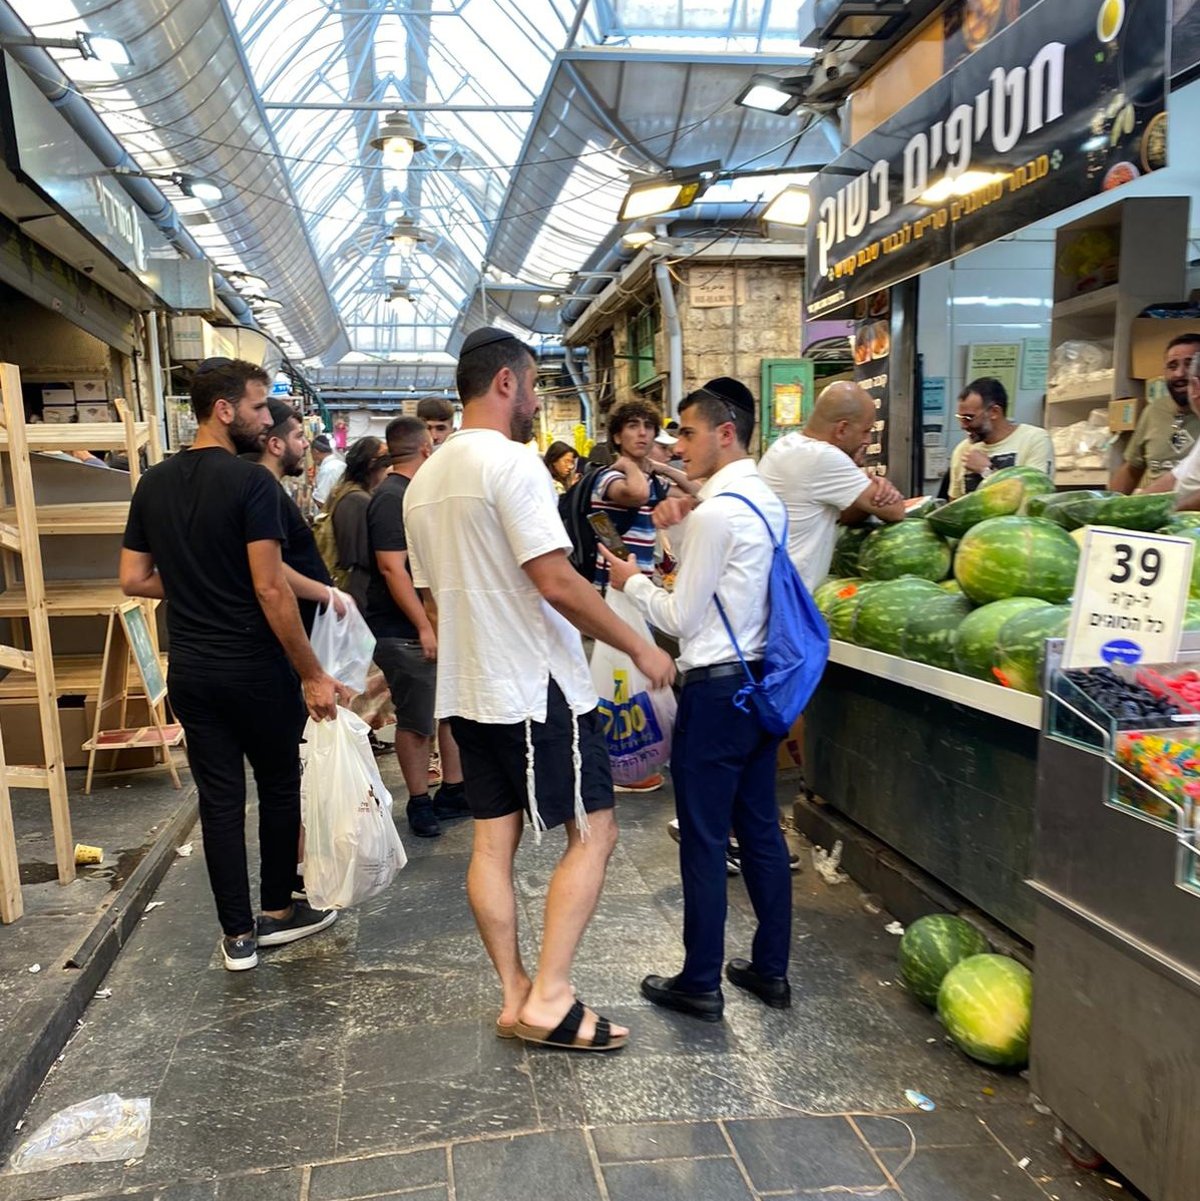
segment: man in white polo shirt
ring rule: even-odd
[[[837,382],[826,387],[818,397],[811,416],[803,431],[785,435],[770,447],[759,464],[760,475],[787,507],[789,526],[789,555],[810,592],[828,575],[839,524],[854,524],[873,515],[886,522],[899,522],[906,514],[902,495],[886,479],[869,477],[855,462],[869,444],[876,417],[875,403],[870,395],[853,382]]]
[[[404,497],[404,520],[414,584],[432,594],[438,638],[436,717],[449,718],[461,755],[468,806],[474,818],[474,847],[467,878],[468,897],[484,943],[500,978],[504,1001],[496,1026],[498,1036],[554,1047],[607,1051],[624,1045],[629,1032],[599,1016],[574,997],[569,978],[575,950],[596,905],[617,834],[609,757],[580,632],[627,652],[655,689],[669,685],[675,675],[671,658],[620,620],[566,557],[572,546],[558,513],[552,481],[540,458],[526,449],[539,403],[534,388],[536,369],[531,351],[508,332],[486,327],[466,337],[458,364],[456,385],[464,406],[462,424],[414,478]],[[538,970],[531,981],[519,952],[512,864],[527,812],[536,831],[564,824],[568,843],[549,884]]]

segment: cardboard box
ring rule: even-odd
[[[105,423],[113,421],[113,412],[107,400],[97,402],[77,403],[75,407],[77,418],[80,423],[91,423],[96,422]]]
[[[52,385],[41,388],[41,393],[43,405],[48,406],[54,405],[61,406],[65,405],[73,407],[76,401],[75,393],[72,387],[60,385]]]
[[[44,404],[42,417],[44,424],[70,424],[75,420],[76,414],[75,404]]]
[[[1109,427],[1112,432],[1122,432],[1134,430],[1143,405],[1142,401],[1135,397],[1130,397],[1112,400],[1109,404]]]
[[[74,400],[78,403],[94,403],[107,401],[107,382],[103,379],[88,379],[73,381]]]
[[[1135,318],[1131,324],[1130,353],[1130,377],[1138,379],[1148,379],[1161,375],[1163,370],[1164,354],[1167,343],[1177,335],[1187,333],[1200,334],[1200,318]]]

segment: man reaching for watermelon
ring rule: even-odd
[[[1049,436],[1044,429],[1027,423],[1014,423],[1007,417],[1008,399],[1007,391],[999,380],[991,377],[983,377],[970,382],[958,396],[957,418],[967,438],[954,447],[951,458],[948,495],[951,501],[975,491],[983,480],[994,471],[1011,466],[1029,466],[1053,476],[1053,447]]]

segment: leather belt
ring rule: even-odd
[[[745,673],[741,662],[732,662],[694,668],[683,673],[681,687],[685,687],[691,684],[713,679],[736,675],[743,677]],[[751,674],[757,679],[761,677],[762,661],[753,661],[748,663]]]

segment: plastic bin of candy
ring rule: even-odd
[[[1121,731],[1116,734],[1114,759],[1117,769],[1112,774],[1110,803],[1178,831],[1192,828],[1200,811],[1200,725],[1190,725],[1157,730]]]

